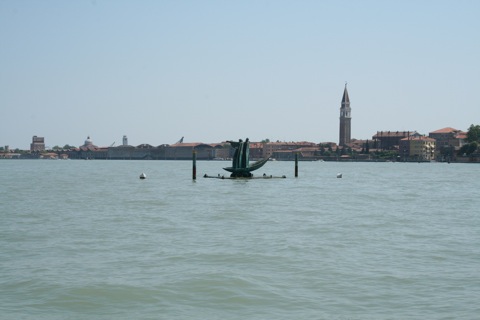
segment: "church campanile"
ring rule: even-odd
[[[350,102],[347,89],[347,85],[346,83],[340,109],[340,123],[339,142],[339,146],[344,146],[351,142],[351,113]]]

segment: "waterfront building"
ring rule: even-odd
[[[215,151],[216,148],[223,148],[223,146],[219,144],[214,146],[207,144],[198,142],[190,143],[181,143],[176,143],[172,145],[167,146],[165,151],[165,155],[166,159],[175,160],[192,160],[193,151],[197,152],[196,153],[196,158],[199,160],[212,160],[217,157]]]
[[[405,138],[401,139],[399,147],[399,156],[405,161],[409,160],[422,161],[430,161],[435,159],[435,147],[436,143],[435,139],[423,136],[412,136]]]
[[[377,131],[377,133],[372,136],[373,144],[373,148],[381,150],[399,150],[400,140],[413,136],[421,136],[415,131]]]
[[[30,151],[34,152],[35,151],[44,151],[45,149],[44,137],[40,137],[34,136],[33,135],[32,142],[30,145]]]
[[[350,102],[348,93],[347,89],[347,85],[346,83],[342,99],[340,111],[340,115],[339,138],[339,145],[343,147],[351,142],[351,113]]]
[[[46,153],[42,153],[39,158],[42,159],[59,159],[59,154],[55,152],[48,152]]]
[[[83,145],[76,149],[70,154],[69,155],[70,158],[89,159],[107,159],[107,155],[108,149],[107,147],[99,147],[93,143],[92,139],[88,136]]]
[[[89,135],[86,140],[85,140],[83,145],[81,146],[80,147],[80,148],[87,149],[92,149],[97,148],[97,146],[93,144],[93,142],[90,137]]]
[[[123,145],[116,147],[112,147],[108,148],[108,156],[107,154],[108,159],[117,160],[122,160],[141,159],[149,155],[149,150],[144,150],[147,148],[136,148],[127,144],[128,145]]]
[[[303,141],[301,142],[282,142],[276,141],[278,142],[267,142],[263,143],[263,151],[262,158],[270,157],[275,158],[275,153],[278,151],[283,151],[283,152],[287,151],[291,153],[300,148],[311,147],[317,147],[317,144],[310,142]]]
[[[0,152],[0,159],[20,159],[22,155],[23,154],[11,152]]]
[[[128,146],[128,139],[126,135],[124,135],[123,138],[122,145],[124,146]]]
[[[447,127],[429,133],[429,137],[436,140],[436,152],[443,157],[447,157],[450,158],[454,157],[457,152],[466,142],[467,137],[467,133],[460,130],[449,127]]]
[[[310,147],[301,147],[297,149],[291,150],[278,150],[273,153],[272,157],[276,160],[295,160],[295,156],[297,155],[299,160],[316,160],[319,152],[318,144],[314,146]]]

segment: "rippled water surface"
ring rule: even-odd
[[[222,170],[229,162],[197,162],[198,180],[192,181],[192,164],[188,161],[98,161],[0,160],[0,319],[478,319],[480,312],[480,166],[472,164],[408,163],[358,163],[300,162],[299,177],[294,179],[294,162],[268,162],[257,174],[287,175],[286,179],[225,180],[202,178],[203,174],[228,174]],[[147,173],[147,180],[138,179],[141,172]]]

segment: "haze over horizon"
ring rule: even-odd
[[[476,96],[480,71],[479,1],[241,1],[62,1],[58,0],[24,1],[1,0],[0,6],[0,145],[28,150],[33,135],[45,137],[46,146],[82,145],[88,135],[98,146],[119,145],[124,134],[128,136],[130,145],[174,143],[184,136],[186,142],[216,142],[239,139],[285,141],[338,142],[339,110],[346,80],[352,109],[352,138],[369,139],[378,131],[416,131],[425,134],[447,126],[466,131],[471,124],[480,124],[480,103]]]

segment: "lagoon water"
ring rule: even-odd
[[[480,166],[473,164],[420,163],[365,163],[299,162],[299,178],[293,178],[294,162],[269,162],[257,172],[277,176],[286,175],[287,179],[230,180],[204,179],[202,175],[228,174],[221,169],[231,163],[197,161],[197,181],[191,179],[192,164],[188,161],[0,160],[0,319],[345,319],[480,319]],[[138,179],[142,171],[148,175],[146,180]]]

